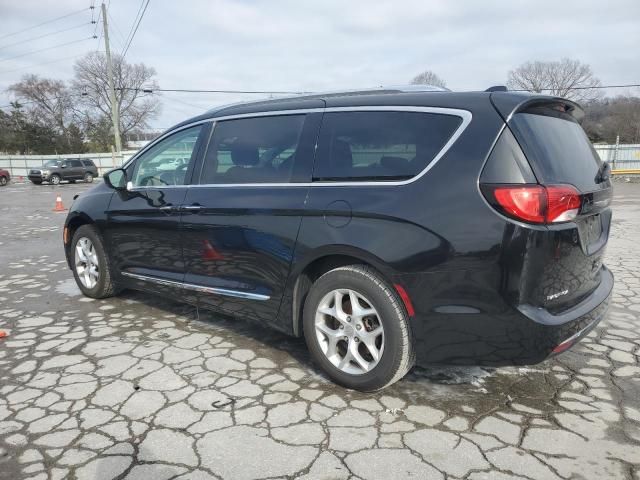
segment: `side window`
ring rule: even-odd
[[[184,185],[186,172],[195,155],[195,146],[202,126],[196,126],[178,132],[162,140],[147,151],[135,162],[133,173],[130,177],[134,187],[145,186]]]
[[[82,165],[81,161],[77,160],[69,160],[67,163],[69,167],[82,167]]]
[[[95,166],[92,160],[83,160],[82,163],[85,167],[91,167]]]
[[[200,184],[274,183],[283,183],[290,182],[293,170],[300,137],[306,115],[280,115],[282,116],[260,117],[221,121],[216,123],[206,156],[200,180]]]
[[[316,159],[313,178],[317,181],[400,180],[408,179],[423,171],[445,145],[462,121],[460,117],[451,115],[411,112],[362,112],[336,112],[325,114],[321,129],[318,153]]]

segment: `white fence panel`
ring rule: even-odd
[[[597,144],[593,146],[602,160],[609,162],[614,169],[640,169],[640,144],[621,144],[616,146],[615,144]]]
[[[26,177],[30,168],[38,168],[42,166],[45,161],[53,159],[90,159],[94,161],[101,175],[109,170],[120,166],[135,154],[137,151],[123,151],[120,156],[109,153],[73,154],[59,155],[0,155],[0,168],[8,170],[15,181],[20,177]]]

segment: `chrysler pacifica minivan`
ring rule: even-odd
[[[102,299],[128,288],[169,296],[240,318],[253,320],[306,340],[311,357],[335,383],[369,392],[398,380],[415,364],[533,365],[572,346],[592,329],[606,313],[614,280],[603,261],[611,220],[612,189],[607,165],[600,161],[578,122],[583,112],[577,104],[562,98],[498,91],[461,93],[440,91],[421,92],[383,89],[254,102],[217,109],[179,124],[148,145],[122,167],[105,174],[105,181],[83,194],[72,205],[63,232],[67,260],[84,295]]]

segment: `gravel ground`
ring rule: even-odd
[[[69,206],[73,194],[88,188],[80,184],[55,186],[12,185],[0,189],[0,327],[10,334],[0,341],[0,479],[215,479],[301,478],[346,479],[462,478],[471,479],[640,479],[640,259],[640,184],[616,184],[614,225],[606,262],[616,275],[615,297],[607,318],[576,348],[554,360],[527,368],[416,368],[403,381],[377,394],[360,394],[334,386],[311,365],[303,341],[157,297],[131,292],[99,302],[81,296],[64,261],[60,236],[65,215],[51,212],[57,192]]]

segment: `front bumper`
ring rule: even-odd
[[[603,266],[600,286],[584,300],[570,309],[555,315],[542,308],[537,308],[525,305],[517,308],[506,308],[502,313],[490,315],[482,312],[471,314],[439,314],[435,312],[412,319],[417,365],[439,364],[503,366],[536,364],[573,346],[591,331],[605,316],[611,299],[614,280],[610,271]]]
[[[29,174],[27,178],[31,181],[34,182],[34,181],[41,182],[45,182],[49,181],[49,175],[39,174]]]

